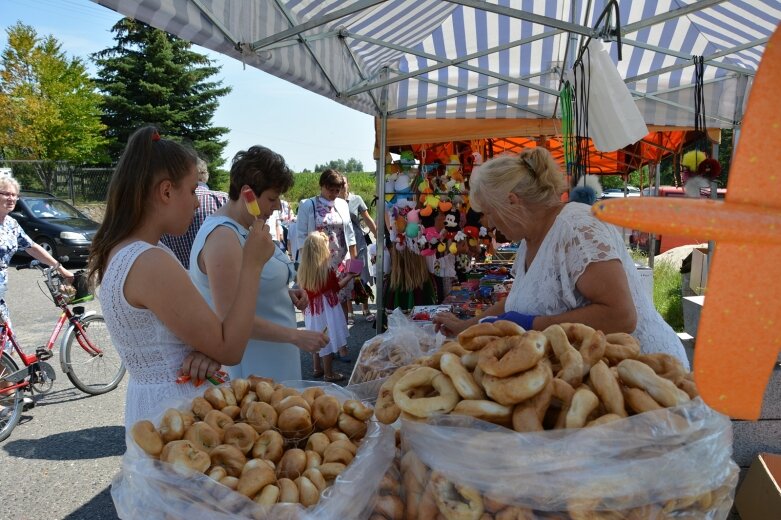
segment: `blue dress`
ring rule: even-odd
[[[277,247],[274,253],[262,270],[255,315],[279,325],[290,328],[297,328],[295,313],[288,291],[295,274],[293,264],[285,252]],[[295,345],[253,339],[249,341],[241,363],[227,368],[230,378],[245,378],[251,375],[270,377],[279,382],[287,380],[301,380],[301,370],[300,351]],[[197,257],[210,233],[219,226],[224,226],[234,231],[243,247],[249,231],[231,218],[219,215],[208,216],[197,233],[191,252],[189,274],[196,287],[211,307],[214,307],[207,276],[198,267]]]

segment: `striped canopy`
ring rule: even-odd
[[[558,91],[563,70],[571,66],[585,38],[602,38],[648,125],[691,126],[694,119],[694,70],[692,55],[704,56],[705,113],[708,127],[731,127],[741,122],[744,102],[767,41],[781,18],[781,2],[773,0],[621,0],[609,2],[598,0],[242,0],[94,0],[100,4],[205,47],[227,55],[362,112],[396,118],[526,119],[559,117]],[[623,58],[617,62],[619,38]]]

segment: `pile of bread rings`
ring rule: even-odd
[[[437,347],[437,341],[434,334],[398,335],[392,328],[386,332],[368,340],[362,347],[350,379],[349,384],[363,383],[380,379],[387,377],[399,367],[413,363],[418,356],[434,351]]]
[[[677,359],[667,354],[641,354],[640,344],[631,335],[620,333],[606,335],[583,324],[552,325],[542,332],[527,331],[508,320],[474,325],[458,335],[457,341],[447,341],[437,353],[396,370],[381,386],[375,409],[378,420],[389,425],[400,417],[418,421],[439,413],[451,413],[467,415],[525,432],[559,428],[578,428],[602,424],[638,413],[683,404],[698,395],[692,377]]]
[[[236,379],[227,384],[208,388],[201,397],[194,398],[190,410],[167,409],[157,427],[148,420],[139,421],[131,427],[131,438],[149,456],[172,465],[173,469],[187,474],[190,470],[202,473],[259,504],[269,506],[279,503],[300,504],[306,508],[318,502],[322,493],[351,462],[355,456],[360,442],[366,433],[373,410],[356,400],[339,401],[335,396],[327,395],[320,386],[301,391],[278,384],[271,379],[252,376],[246,379]]]

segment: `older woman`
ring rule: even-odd
[[[221,317],[228,313],[236,292],[242,263],[242,248],[255,218],[247,210],[240,192],[250,188],[257,199],[261,219],[266,219],[280,207],[280,196],[293,185],[293,175],[280,155],[262,146],[254,146],[235,155],[230,173],[229,201],[206,219],[197,234],[191,252],[189,273],[196,287]],[[302,310],[308,306],[306,292],[300,289],[290,289],[295,273],[292,262],[283,250],[276,246],[272,256],[262,270],[251,339],[239,364],[227,368],[232,378],[256,375],[274,378],[279,381],[291,379],[301,379],[300,351],[316,352],[328,342],[325,333],[297,329],[294,306]]]
[[[347,201],[338,197],[344,185],[344,178],[340,172],[332,169],[327,169],[320,175],[319,184],[321,191],[320,195],[307,199],[299,205],[297,220],[297,245],[300,249],[309,233],[316,231],[322,231],[328,236],[331,255],[331,268],[338,271],[341,265],[347,258],[348,249],[351,258],[357,258],[356,239],[351,220],[349,207]],[[348,285],[340,291],[339,298],[346,316],[347,316],[347,302],[351,295],[352,286]],[[347,351],[342,351],[340,355],[345,356]]]
[[[676,356],[687,368],[689,364],[681,342],[675,333],[656,311],[650,297],[643,289],[635,266],[617,229],[592,217],[589,205],[578,203],[563,204],[559,198],[567,186],[548,150],[537,147],[515,156],[503,155],[486,162],[474,171],[470,180],[472,206],[511,241],[520,241],[513,272],[515,279],[508,297],[487,310],[484,316],[496,316],[514,321],[526,329],[542,330],[552,324],[570,322],[583,323],[606,333],[623,332],[634,334],[645,352],[662,352]],[[451,314],[439,314],[434,318],[438,328],[454,335],[477,322],[477,318],[463,321]]]

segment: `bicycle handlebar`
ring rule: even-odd
[[[51,269],[55,269],[59,267],[63,263],[69,260],[69,256],[63,256],[59,258],[59,263],[55,266],[50,266],[43,264],[38,260],[33,260],[27,264],[16,265],[16,270],[21,270],[26,269],[37,268],[41,270]]]

